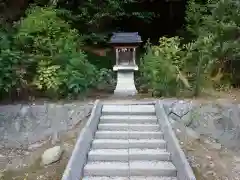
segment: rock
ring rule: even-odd
[[[173,120],[177,121],[181,121],[181,118],[175,114],[174,113],[170,113],[169,115],[169,119],[170,118]]]
[[[207,127],[209,129],[216,129],[214,123],[214,121],[220,118],[221,118],[219,107],[215,105],[211,104],[208,104],[204,105],[200,105],[199,107],[195,108],[191,111],[192,119],[194,119],[193,123],[192,121],[192,125],[194,128],[203,127]]]
[[[48,149],[43,153],[42,157],[42,161],[43,165],[48,165],[53,163],[59,160],[63,152],[63,149],[59,146],[55,146],[55,147]]]
[[[189,112],[181,118],[181,122],[186,126],[189,126],[190,125],[192,121],[192,117],[191,112]]]
[[[201,139],[200,138],[200,134],[199,134],[192,129],[187,127],[186,128],[186,134],[191,138],[195,140]]]
[[[172,111],[173,112],[178,116],[181,117],[188,113],[193,107],[193,105],[192,101],[183,101],[181,100],[173,104]]]
[[[171,113],[173,104],[177,102],[177,100],[171,99],[164,99],[162,100],[163,104],[163,107],[167,115],[169,115]]]

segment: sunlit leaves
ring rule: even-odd
[[[142,60],[141,69],[143,77],[148,83],[150,89],[152,89],[155,94],[167,96],[171,95],[175,95],[181,90],[181,86],[187,88],[191,88],[187,78],[182,70],[184,63],[182,56],[183,55],[182,51],[183,51],[180,45],[180,37],[174,37],[170,38],[162,37],[159,41],[159,45],[148,48],[148,51]]]

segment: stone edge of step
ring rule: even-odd
[[[140,124],[136,123],[135,124],[121,123],[101,123],[99,124],[98,125],[98,130],[107,130],[111,131],[112,130],[116,131],[119,130],[123,130],[128,131],[126,130],[141,131],[160,131],[160,127],[159,124],[144,124],[138,123]]]
[[[87,121],[85,126],[82,130],[79,135],[76,143],[71,156],[65,169],[63,173],[62,178],[61,180],[72,180],[72,176],[76,179],[82,179],[83,172],[84,170],[84,166],[86,163],[87,159],[87,155],[90,149],[90,146],[92,142],[95,131],[96,133],[98,123],[100,119],[102,107],[102,105],[100,102],[100,100],[96,100],[92,109],[91,114]]]
[[[144,160],[151,161],[155,160],[162,161],[170,161],[171,159],[171,154],[164,149],[91,149],[88,154],[88,161],[119,161],[138,160]]]
[[[168,176],[173,177],[177,175],[177,172],[175,166],[171,163],[173,162],[165,161],[137,161],[121,162],[117,161],[117,162],[112,161],[110,162],[96,161],[90,162],[92,161],[88,162],[84,168],[84,176],[143,176],[148,174],[149,172],[149,176]]]
[[[147,116],[141,115],[102,115],[100,118],[100,120],[104,119],[115,120],[121,119],[119,120],[126,119],[130,119],[139,120],[137,119],[146,120],[150,120],[148,119],[153,120],[157,120],[157,119],[156,115],[145,115]]]
[[[163,139],[163,132],[159,131],[108,131],[100,130],[95,133],[95,139],[129,139],[127,138],[136,139]]]
[[[175,177],[163,177],[151,176],[145,177],[147,176],[133,176],[129,178],[130,177],[115,177],[117,176],[113,177],[99,176],[87,176],[82,179],[83,180],[177,180],[177,178]]]
[[[164,138],[167,142],[167,150],[171,153],[171,157],[172,161],[176,168],[178,173],[177,174],[177,179],[184,180],[196,180],[196,178],[190,165],[183,151],[180,146],[179,142],[174,132],[166,114],[164,109],[163,104],[161,100],[157,100],[155,106],[156,114],[159,124],[161,124],[161,130],[162,130],[164,134]]]
[[[147,148],[151,149],[160,148],[166,148],[166,141],[162,139],[94,139],[92,142],[92,149],[112,149],[116,148],[117,149],[136,148]]]

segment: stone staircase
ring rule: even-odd
[[[102,113],[94,139],[92,143],[91,149],[88,154],[88,161],[84,168],[84,180],[108,180],[112,179],[131,180],[175,180],[177,171],[171,160],[171,154],[166,149],[166,143],[164,139],[163,132],[161,131],[156,117],[154,105],[131,106],[118,106],[104,105],[102,111]]]
[[[196,180],[192,170],[179,144],[165,113],[163,106],[160,101],[149,103],[137,104],[133,103],[123,104],[104,104],[97,100],[94,106],[91,114],[85,126],[82,130],[76,143],[74,150],[63,175],[62,180],[150,180]]]

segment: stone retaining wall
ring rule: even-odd
[[[52,136],[52,138],[57,138],[58,132],[67,130],[71,129],[83,119],[91,113],[92,104],[85,102],[81,103],[57,104],[49,103],[45,103],[42,105],[20,105],[22,104],[14,105],[8,105],[0,106],[0,148],[18,148],[26,146],[37,141],[40,141],[48,136]]]
[[[215,103],[211,102],[207,103],[199,103],[191,101],[175,100],[164,100],[164,108],[172,124],[176,121],[183,123],[187,127],[191,128],[200,135],[206,135],[212,137],[214,141],[220,143],[225,146],[229,148],[240,148],[240,104],[229,103],[223,102]]]

